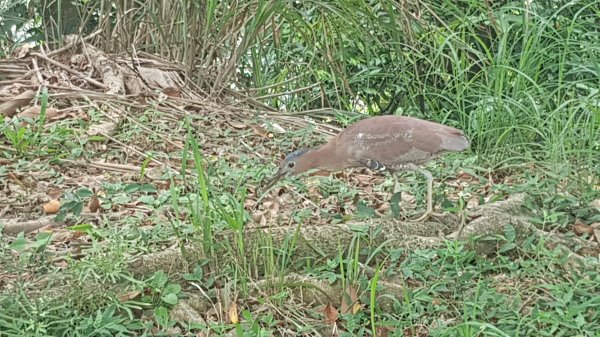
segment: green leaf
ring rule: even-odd
[[[364,201],[360,200],[357,205],[356,212],[358,214],[365,217],[374,217],[376,213],[375,212],[373,208],[368,206]]]
[[[9,247],[10,248],[20,253],[23,252],[26,247],[27,241],[24,237],[24,233],[22,232],[21,232],[17,235],[17,239],[10,244]]]
[[[177,295],[172,293],[170,293],[165,296],[161,297],[162,301],[168,304],[173,305],[177,304],[178,300]]]
[[[53,233],[44,231],[45,232],[41,232],[36,235],[36,241],[45,241],[49,239],[52,235],[52,234]]]
[[[79,216],[83,210],[84,205],[82,201],[75,203],[75,204],[72,210],[74,215],[77,216]]]
[[[150,184],[144,184],[142,185],[141,185],[139,190],[142,192],[149,193],[156,193],[157,191],[156,187]]]
[[[150,284],[153,288],[158,289],[162,289],[166,284],[168,280],[168,279],[165,273],[161,270],[154,273],[154,274],[150,280]]]
[[[198,281],[202,280],[204,272],[202,267],[200,266],[196,266],[194,269],[193,273],[189,274],[184,274],[183,277],[185,280],[192,281]]]
[[[89,189],[85,188],[81,188],[75,192],[76,195],[81,198],[87,198],[92,196],[95,194]]]
[[[131,184],[129,184],[124,188],[124,192],[130,194],[130,193],[134,193],[139,191],[141,187],[141,184],[135,183]]]
[[[179,284],[175,284],[171,283],[173,284],[168,284],[162,292],[162,293],[167,294],[179,294],[181,291],[181,287]]]
[[[514,242],[516,237],[516,232],[515,228],[511,224],[507,224],[504,228],[504,235],[507,240],[511,242]]]
[[[516,244],[514,242],[510,242],[503,245],[498,249],[498,253],[503,253],[511,250],[515,248],[516,248]]]
[[[169,322],[169,316],[167,308],[163,307],[164,306],[160,306],[154,309],[154,315],[157,322],[160,326],[164,327],[168,326]]]
[[[401,210],[400,206],[401,198],[401,192],[395,192],[390,199],[389,204],[390,202],[390,207],[392,214],[394,218],[398,218],[400,215]]]
[[[154,204],[156,200],[153,196],[148,195],[144,195],[139,198],[138,199],[139,202],[149,205],[153,205]]]
[[[92,230],[93,230],[93,228],[92,224],[80,224],[76,225],[67,227],[65,227],[69,230],[83,232],[88,232]]]
[[[120,195],[111,199],[111,200],[114,204],[121,205],[125,204],[130,203],[132,199],[130,196],[126,195]]]

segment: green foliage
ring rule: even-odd
[[[56,217],[57,221],[63,221],[70,213],[75,217],[79,217],[83,209],[86,200],[93,196],[93,192],[86,188],[81,188],[73,193],[69,192],[65,193],[65,195],[61,205],[60,210]]]
[[[29,16],[28,9],[28,0],[9,0],[0,2],[0,58],[4,58],[11,54],[17,46],[18,47],[22,43],[41,40],[41,36],[38,29],[31,23],[36,19]],[[5,80],[1,74],[0,80]]]
[[[30,144],[30,138],[33,138],[29,128],[25,126],[20,125],[17,120],[13,120],[8,124],[3,125],[3,133],[6,138],[10,143],[17,153],[24,153],[29,148]]]
[[[110,305],[89,315],[84,314],[73,309],[70,302],[57,303],[56,301],[48,301],[43,298],[30,299],[20,284],[14,284],[18,291],[13,293],[14,298],[0,295],[0,331],[6,336],[128,336],[143,326],[139,320],[131,320],[119,313],[116,305]]]
[[[316,1],[181,1],[136,3],[126,9],[118,2],[101,0],[70,3],[69,11],[90,19],[80,24],[119,33],[121,40],[100,39],[99,45],[110,52],[136,45],[136,50],[155,53],[182,61],[193,70],[194,81],[212,97],[225,96],[230,88],[246,92],[256,101],[286,112],[304,110],[312,116],[329,116],[345,126],[361,118],[362,114],[398,113],[439,121],[464,129],[472,141],[472,154],[447,159],[435,175],[462,170],[477,178],[486,174],[512,174],[517,184],[490,181],[493,199],[524,190],[536,226],[565,232],[577,217],[589,223],[600,221],[600,214],[588,204],[599,196],[588,179],[600,170],[600,43],[597,31],[600,1],[439,1],[401,2],[388,0],[320,2]],[[507,223],[502,234],[492,238],[499,248],[497,256],[481,257],[464,242],[449,242],[441,249],[416,250],[373,245],[373,236],[382,235],[383,227],[371,233],[359,228],[348,246],[332,241],[339,254],[327,260],[320,252],[298,261],[295,254],[303,239],[299,234],[313,210],[301,209],[290,218],[290,235],[277,247],[269,235],[247,240],[249,186],[262,178],[264,168],[252,154],[239,156],[241,169],[233,169],[229,158],[210,159],[210,150],[198,139],[195,120],[184,120],[186,138],[179,172],[166,171],[162,177],[171,183],[165,192],[144,181],[152,155],[146,156],[136,182],[103,182],[102,207],[107,210],[133,204],[142,208],[117,225],[110,218],[82,222],[81,214],[94,192],[85,187],[66,191],[58,218],[76,223],[68,229],[87,233],[90,241],[84,259],[67,258],[70,267],[59,272],[70,275],[74,291],[61,303],[45,301],[42,295],[32,298],[22,279],[0,296],[0,331],[8,335],[53,335],[88,336],[166,333],[178,323],[169,315],[187,293],[181,284],[192,285],[216,307],[226,298],[238,297],[243,304],[240,323],[211,322],[189,325],[187,329],[225,335],[234,331],[240,336],[266,336],[292,326],[299,333],[316,334],[330,328],[313,308],[306,308],[294,290],[305,285],[287,283],[284,278],[293,272],[311,275],[330,284],[356,287],[363,310],[340,317],[341,336],[367,336],[387,327],[397,335],[466,336],[592,336],[600,330],[599,273],[594,267],[567,268],[562,252],[545,248],[543,241],[518,238],[514,227]],[[93,157],[85,145],[104,138],[97,136],[78,140],[66,121],[44,130],[48,95],[43,91],[41,116],[28,125],[18,118],[0,118],[4,152],[27,160],[36,155],[77,158]],[[150,278],[135,279],[128,267],[131,259],[141,253],[165,249],[165,241],[176,241],[185,259],[189,245],[201,245],[204,256],[185,270],[157,271]],[[52,270],[48,260],[52,236],[43,232],[30,239],[24,234],[0,243],[3,258],[17,275],[27,275],[27,268],[37,264],[39,272]],[[40,26],[47,37],[56,37],[77,26],[60,21],[50,27],[51,12],[38,9],[31,19],[20,1],[10,16],[3,16],[2,54],[15,49],[6,24],[36,37]],[[373,218],[377,210],[354,189],[327,179],[318,188],[321,197],[335,196],[340,209],[347,203],[358,203],[353,220]],[[140,300],[123,302],[87,285],[95,282],[132,288],[141,294]],[[312,142],[309,129],[283,135],[278,146],[285,149]],[[447,211],[464,212],[466,200],[440,202]],[[261,287],[258,298],[249,296],[257,279],[273,281]],[[347,222],[347,214],[322,215],[336,224]],[[383,289],[399,286],[398,296],[381,295]],[[152,109],[141,122],[154,121],[160,112]],[[481,186],[465,187],[464,193],[474,195]],[[135,36],[147,36],[152,43],[135,41]],[[133,139],[135,130],[129,130],[120,136]],[[402,210],[394,205],[390,211],[397,216]],[[92,295],[79,297],[81,288]],[[399,193],[391,201],[401,201]]]
[[[33,149],[36,154],[40,154],[46,152],[40,149],[48,146],[49,141],[43,135],[47,115],[48,101],[49,96],[47,88],[43,87],[39,98],[41,102],[39,115],[34,119],[26,117],[21,118],[15,117],[10,120],[0,114],[0,130],[9,144],[11,148],[15,150],[18,155],[25,155]]]
[[[143,298],[142,301],[153,303],[154,307],[153,313],[159,327],[163,329],[169,328],[175,325],[176,321],[171,320],[169,316],[169,309],[176,305],[179,301],[178,296],[182,290],[180,284],[168,283],[167,275],[163,271],[159,271],[154,273],[154,274],[147,282],[150,292],[150,294],[143,297],[151,297],[147,299]]]
[[[118,44],[110,44],[110,48],[129,46],[139,27],[154,24],[156,29],[151,31],[154,44],[145,44],[138,49],[177,58],[196,72],[198,85],[212,95],[222,94],[231,86],[249,92],[254,99],[271,107],[287,111],[333,109],[321,111],[334,116],[344,125],[358,116],[337,110],[351,110],[369,114],[392,113],[414,115],[456,126],[464,130],[472,141],[472,149],[488,165],[503,168],[526,162],[551,163],[550,169],[556,172],[568,167],[573,175],[597,172],[599,168],[600,134],[599,84],[600,39],[593,28],[598,24],[599,0],[590,0],[564,3],[556,1],[517,2],[431,1],[401,4],[392,0],[323,2],[319,1],[299,2],[250,0],[232,3],[214,0],[198,4],[188,1],[171,4],[166,8],[159,2],[149,2],[135,11],[108,0],[76,3],[78,16],[89,20],[81,25],[105,25],[109,22],[98,21],[99,16],[114,17],[115,30],[131,32]],[[27,148],[27,138],[17,128],[8,132],[15,147],[22,150]],[[61,22],[51,30],[60,32]],[[167,35],[163,27],[172,27]]]

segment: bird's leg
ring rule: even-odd
[[[397,174],[394,170],[389,170],[394,180],[394,184],[393,191],[392,195],[389,201],[390,203],[390,208],[392,217],[397,217],[401,215],[402,200],[401,195],[401,187],[398,179]]]
[[[427,170],[419,167],[413,164],[406,165],[406,169],[419,172],[426,178],[427,183],[426,212],[421,216],[415,219],[413,219],[410,221],[420,222],[425,220],[432,216],[442,216],[442,214],[437,213],[433,212],[433,177],[431,173]]]

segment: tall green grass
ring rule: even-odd
[[[455,124],[465,130],[473,140],[473,148],[477,153],[489,156],[495,163],[542,161],[558,165],[577,160],[577,164],[592,167],[598,163],[600,128],[600,114],[597,88],[600,83],[600,44],[593,44],[594,37],[587,32],[590,18],[583,8],[571,17],[566,17],[567,6],[557,9],[550,16],[512,6],[506,6],[494,13],[500,28],[497,38],[491,42],[482,40],[465,25],[456,26],[452,31],[440,32],[439,45],[427,73],[433,77],[437,76],[436,71],[446,62],[452,66],[444,86],[424,85],[423,91],[429,115],[438,120],[452,119]],[[467,53],[459,49],[460,41],[472,41],[473,48]],[[476,65],[481,69],[473,70]],[[424,83],[432,82],[427,78]]]

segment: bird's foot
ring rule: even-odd
[[[437,222],[438,221],[440,220],[437,218],[441,218],[445,217],[445,215],[441,213],[437,213],[432,211],[434,210],[429,210],[420,216],[420,217],[408,220],[411,222],[422,222],[429,219],[430,218],[436,218]]]

